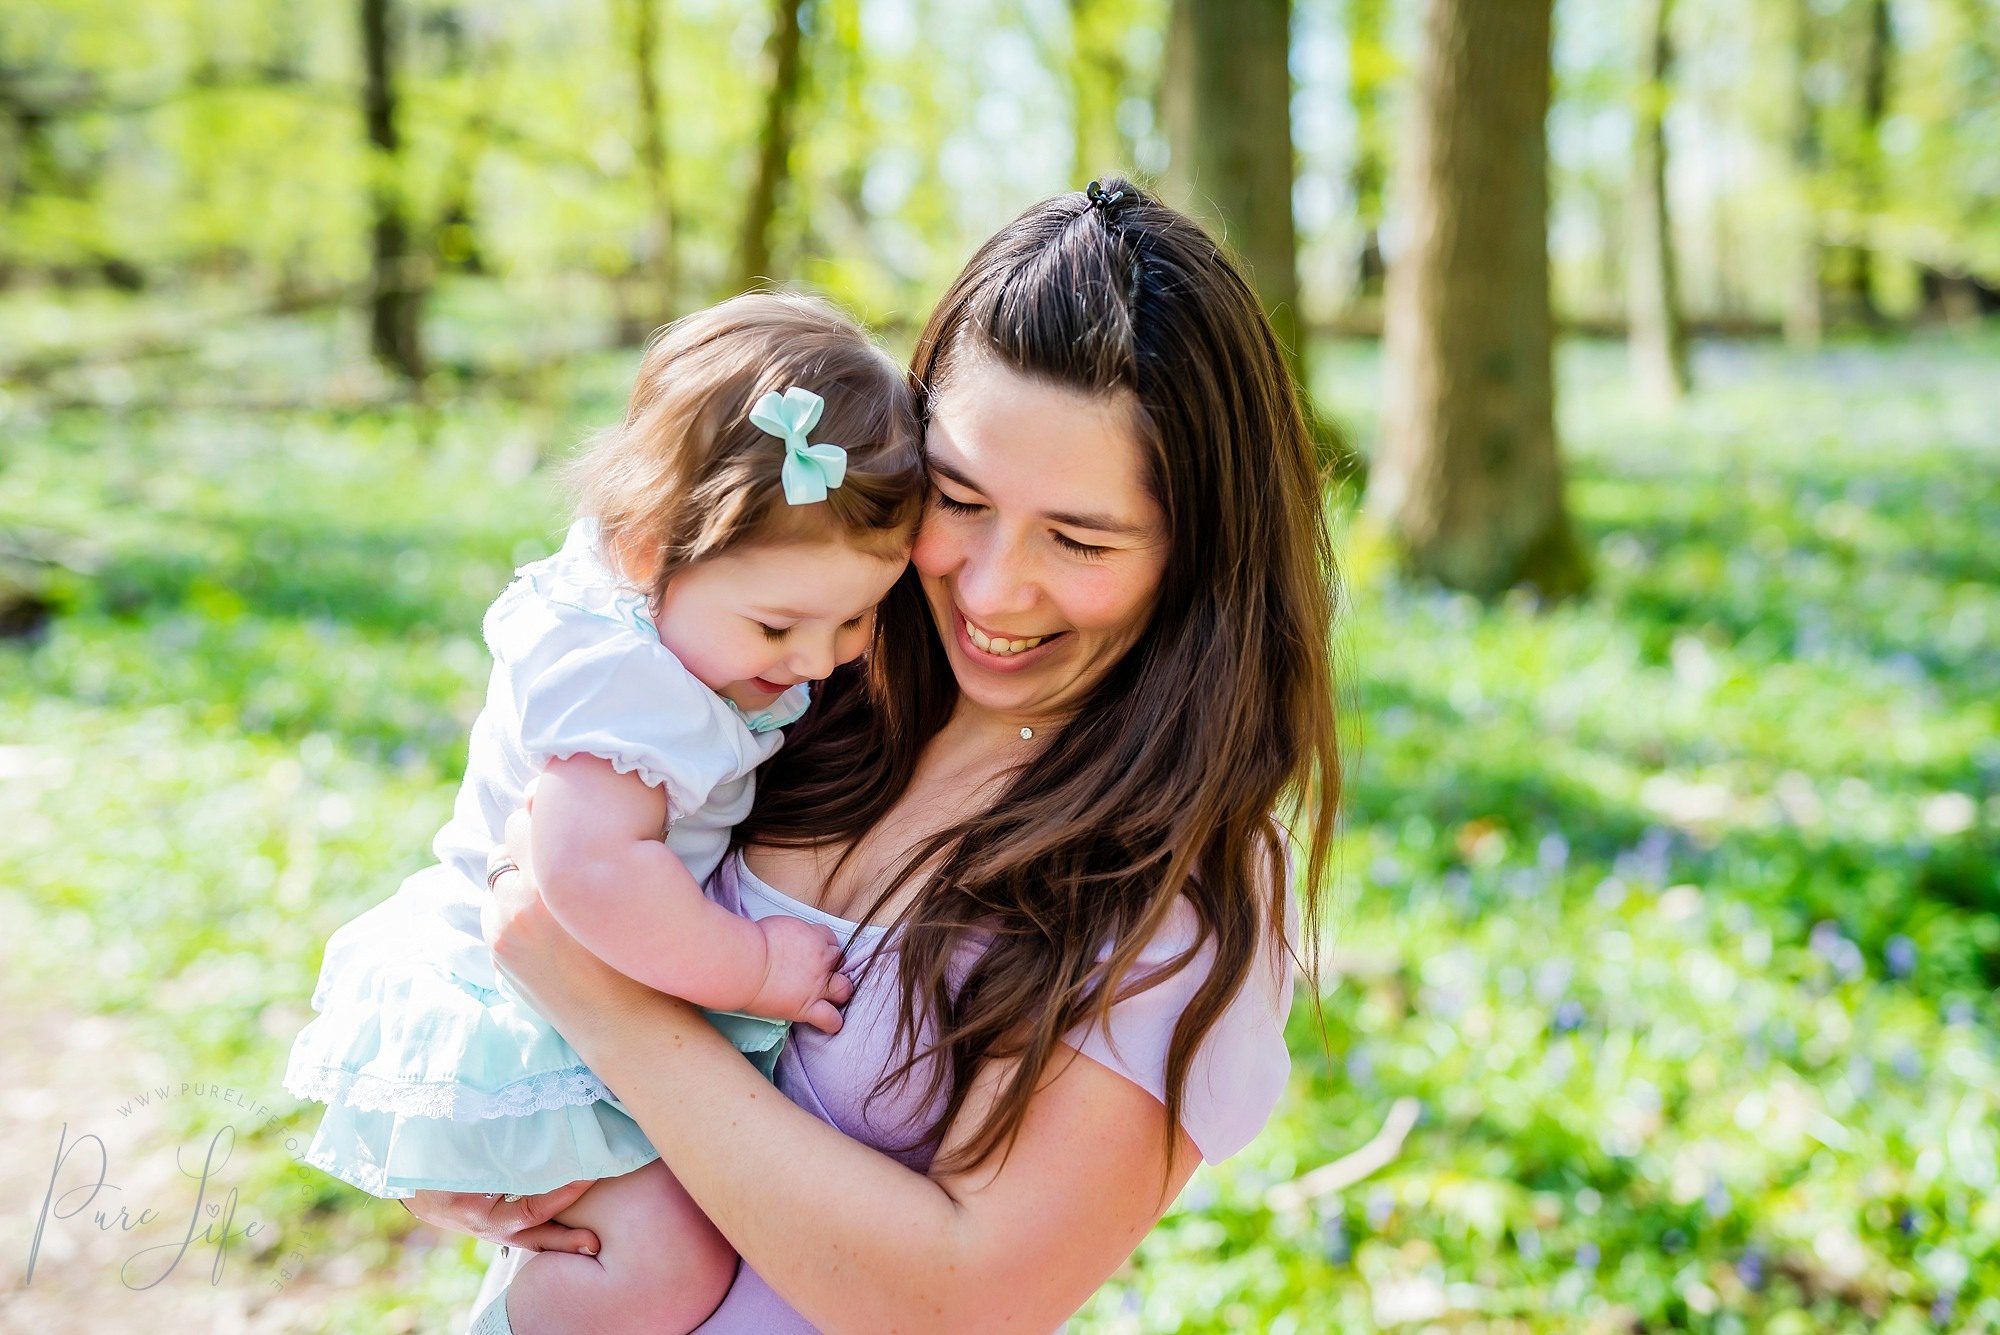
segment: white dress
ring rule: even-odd
[[[451,819],[433,841],[438,864],[412,875],[391,897],[339,928],[329,941],[312,1003],[317,1015],[295,1039],[283,1081],[289,1093],[329,1105],[304,1160],[375,1196],[402,1197],[423,1190],[533,1193],[631,1171],[658,1156],[616,1099],[554,1028],[501,983],[482,937],[486,863],[529,784],[551,759],[593,754],[665,791],[669,812],[665,841],[698,880],[706,881],[727,851],[731,829],[752,806],[754,771],[782,742],[776,729],[804,712],[807,688],[795,686],[766,711],[749,719],[698,680],[659,642],[641,593],[619,582],[599,553],[594,523],[579,520],[558,554],[522,567],[485,616],[484,635],[494,661],[484,708],[472,728],[467,769]],[[710,1016],[768,1075],[787,1028],[782,1022],[727,1015]]]

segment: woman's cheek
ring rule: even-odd
[[[1107,567],[1077,571],[1055,582],[1060,591],[1057,601],[1066,621],[1076,629],[1110,633],[1136,626],[1150,602],[1157,583],[1157,579],[1147,579],[1132,571]]]

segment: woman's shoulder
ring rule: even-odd
[[[1290,1059],[1284,1035],[1293,995],[1292,955],[1298,942],[1299,914],[1287,874],[1283,935],[1264,931],[1254,946],[1244,976],[1226,997],[1196,1049],[1184,1094],[1181,1122],[1208,1162],[1219,1162],[1246,1146],[1270,1117],[1289,1077]],[[1069,1035],[1069,1045],[1165,1100],[1168,1053],[1182,1020],[1210,982],[1219,956],[1213,935],[1205,932],[1195,902],[1185,894],[1176,896],[1158,928],[1143,943],[1105,1023],[1087,1022]]]
[[[1271,904],[1273,890],[1282,888],[1283,920],[1274,934],[1268,915],[1264,915],[1255,952],[1261,957],[1274,957],[1288,962],[1299,946],[1300,910],[1295,888],[1297,868],[1296,851],[1284,826],[1272,821],[1273,845],[1279,856],[1271,873],[1280,881],[1276,887],[1253,867],[1246,890],[1260,906]],[[1137,958],[1141,966],[1157,966],[1182,957],[1204,935],[1200,911],[1191,895],[1185,892],[1175,895],[1159,927],[1148,936]],[[1215,957],[1213,943],[1208,941],[1189,964],[1192,971],[1199,964],[1199,974],[1204,978]],[[1113,944],[1106,944],[1104,954],[1109,955]]]

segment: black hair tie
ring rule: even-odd
[[[1092,179],[1087,185],[1085,192],[1090,207],[1103,211],[1108,218],[1110,209],[1124,198],[1126,193],[1123,189],[1107,192],[1099,180]]]

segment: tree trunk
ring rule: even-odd
[[[1665,112],[1669,98],[1673,56],[1670,26],[1674,0],[1639,0],[1641,52],[1636,93],[1629,229],[1630,262],[1628,267],[1629,345],[1634,374],[1641,390],[1658,403],[1673,403],[1684,397],[1690,387],[1687,342],[1680,306],[1666,167]]]
[[[1072,185],[1079,188],[1090,178],[1130,171],[1130,152],[1116,120],[1121,93],[1129,78],[1119,47],[1122,17],[1112,0],[1069,0],[1070,38],[1068,72],[1073,114]]]
[[[1784,317],[1785,339],[1795,347],[1812,348],[1822,339],[1825,324],[1824,254],[1816,202],[1817,178],[1821,164],[1821,145],[1817,110],[1809,79],[1813,42],[1812,0],[1792,0],[1793,46],[1790,78],[1794,93],[1791,149],[1795,198],[1795,253]]]
[[[391,0],[360,0],[360,17],[364,64],[363,109],[369,145],[372,214],[369,319],[371,350],[385,365],[411,381],[420,381],[425,370],[419,322],[423,295],[419,261],[412,253],[411,232],[403,192],[395,67],[395,26]]]
[[[1880,190],[1881,165],[1879,145],[1880,126],[1886,110],[1892,43],[1888,0],[1867,0],[1867,28],[1862,53],[1860,122],[1854,168],[1862,227],[1868,227],[1881,205]],[[1883,322],[1874,294],[1875,259],[1871,245],[1865,237],[1842,245],[1832,258],[1833,294],[1842,317],[1873,326]]]
[[[485,108],[501,104],[499,79],[489,77],[473,109],[460,124],[450,158],[442,173],[441,207],[428,244],[440,270],[483,276],[489,270],[480,241],[474,199],[477,172],[492,128]],[[456,7],[434,11],[433,22],[443,34],[444,73],[453,80],[467,78],[476,60],[466,19]]]
[[[1172,198],[1217,231],[1244,263],[1302,389],[1306,384],[1296,271],[1296,247],[1292,203],[1294,168],[1290,113],[1289,0],[1173,0],[1162,99],[1170,150],[1167,189]]]
[[[1545,125],[1551,90],[1551,0],[1426,0],[1423,41],[1399,182],[1409,236],[1388,277],[1383,451],[1373,473],[1369,503],[1397,541],[1407,570],[1486,597],[1525,583],[1552,597],[1578,592],[1588,583],[1587,565],[1567,515],[1554,428]]]
[[[775,0],[774,24],[767,46],[771,75],[758,143],[755,171],[743,213],[737,257],[737,286],[740,291],[770,277],[772,258],[771,233],[780,191],[788,175],[793,133],[793,116],[802,86],[802,0]]]
[[[1392,69],[1386,31],[1387,0],[1347,0],[1348,92],[1356,129],[1350,171],[1350,186],[1362,238],[1357,257],[1355,296],[1367,301],[1381,298],[1386,270],[1380,243],[1389,161],[1387,126],[1383,108],[1383,91]]]
[[[659,79],[661,0],[632,0],[632,55],[638,98],[639,126],[639,158],[650,210],[641,268],[645,274],[646,297],[640,304],[649,328],[670,321],[676,308],[675,291],[674,221],[670,190],[664,104]]]

